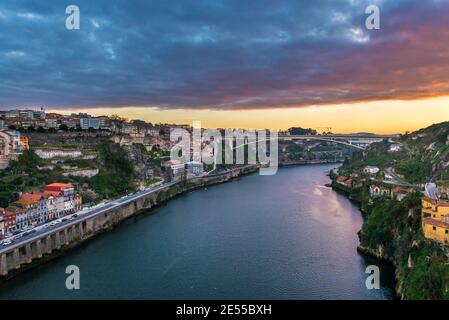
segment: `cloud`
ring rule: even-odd
[[[201,108],[224,109],[262,108],[303,106],[389,99],[406,99],[449,94],[449,2],[440,0],[428,2],[413,0],[377,1],[381,14],[381,30],[365,30],[365,7],[373,1],[328,0],[304,1],[237,0],[161,1],[77,1],[81,14],[81,29],[69,31],[65,27],[65,6],[51,1],[31,0],[26,2],[6,1],[0,5],[0,55],[5,57],[0,64],[0,107],[44,105],[52,108],[144,106],[166,108]],[[8,19],[14,14],[20,19]]]

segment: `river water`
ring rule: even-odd
[[[356,250],[358,243],[357,233],[363,223],[359,209],[343,196],[324,185],[330,181],[325,174],[334,165],[311,165],[283,168],[274,176],[250,175],[231,182],[188,193],[170,201],[165,205],[126,221],[112,231],[100,235],[57,259],[24,273],[0,286],[0,299],[392,299],[393,271],[390,266],[360,255]],[[365,268],[371,264],[379,265],[381,272],[381,289],[367,290]],[[67,265],[77,265],[80,269],[80,290],[67,290],[65,286]]]

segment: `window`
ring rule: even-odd
[[[436,227],[434,227],[436,226],[432,227],[433,231],[436,231]]]
[[[445,230],[445,234],[449,234],[449,230]]]

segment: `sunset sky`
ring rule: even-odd
[[[199,120],[207,127],[287,128],[293,126],[313,127],[322,130],[330,126],[334,132],[362,132],[394,133],[417,129],[435,123],[449,120],[449,0],[366,0],[293,1],[270,0],[168,0],[136,1],[76,0],[69,3],[58,1],[19,1],[5,0],[0,3],[0,109],[39,107],[62,113],[85,111],[95,115],[119,114],[130,119],[138,118],[154,122],[190,123]],[[81,30],[65,29],[65,9],[68,4],[78,5],[81,12]],[[380,30],[366,30],[365,25],[365,7],[375,3],[380,9]]]

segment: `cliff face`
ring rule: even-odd
[[[423,237],[421,225],[421,194],[418,192],[410,194],[401,201],[394,200],[389,198],[380,198],[373,201],[369,201],[368,191],[365,185],[358,192],[362,194],[359,203],[364,210],[364,224],[359,233],[360,243],[358,250],[382,260],[388,261],[394,264],[397,282],[396,293],[403,299],[449,299],[449,269],[447,251],[443,246],[428,240]],[[338,189],[345,191],[349,196],[355,191],[349,189],[345,190],[339,187]],[[334,179],[333,186],[338,186]]]
[[[420,193],[409,194],[403,201],[387,199],[381,199],[374,203],[366,215],[363,227],[360,233],[360,249],[379,258],[389,260],[396,266],[397,292],[402,299],[449,299],[449,268],[447,264],[448,260],[444,247],[425,239],[422,234],[420,212]]]

